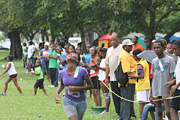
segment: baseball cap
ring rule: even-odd
[[[122,42],[122,46],[129,45],[133,45],[134,44],[130,39],[126,39]]]
[[[45,42],[45,47],[46,45],[49,46],[49,42]]]

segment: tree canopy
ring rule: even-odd
[[[93,38],[92,37],[93,32],[96,32],[100,37],[109,32],[115,31],[121,35],[121,37],[131,32],[140,32],[145,34],[154,38],[156,32],[160,32],[168,34],[164,38],[169,38],[176,32],[180,30],[180,21],[178,18],[180,15],[180,3],[176,0],[34,0],[0,0],[0,13],[1,17],[0,22],[0,30],[4,31],[10,38],[14,38],[9,33],[15,32],[17,38],[20,33],[28,40],[32,40],[37,32],[41,32],[42,36],[48,36],[47,30],[49,30],[53,40],[58,37],[69,37],[78,32],[81,36],[83,41],[83,47],[85,47],[85,43],[92,43]],[[14,40],[21,39],[19,38]]]

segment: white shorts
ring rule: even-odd
[[[144,90],[136,92],[137,93],[136,98],[137,96],[137,100],[138,102],[142,101],[140,102],[145,102],[149,101],[150,90]]]

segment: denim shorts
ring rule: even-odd
[[[35,67],[35,60],[36,62],[35,58],[28,58],[28,64],[32,63],[31,64],[31,67]]]
[[[41,65],[42,63],[42,70],[45,71],[47,71],[45,70],[49,71],[49,60],[42,60]]]
[[[66,114],[68,118],[74,115],[75,115],[79,118],[82,118],[86,110],[87,106],[87,101],[86,100],[77,102],[69,99],[66,97],[64,97],[63,103],[64,111]]]

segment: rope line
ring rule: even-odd
[[[112,93],[118,97],[124,100],[130,102],[132,102],[137,103],[135,102],[139,103],[143,103],[145,102],[140,102],[127,99],[120,96],[113,91],[103,82],[102,82],[105,87]],[[180,96],[179,94],[178,96],[170,97],[169,97],[165,99],[170,99],[179,98]],[[153,101],[156,102],[154,101],[159,101],[164,100],[162,98],[160,99],[151,100]],[[147,102],[151,102],[149,101],[144,101]]]

